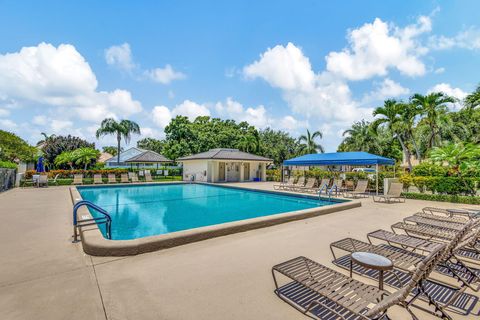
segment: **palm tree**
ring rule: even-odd
[[[102,121],[100,128],[96,131],[96,135],[97,139],[105,135],[116,135],[117,141],[117,163],[121,162],[120,161],[121,143],[122,136],[127,144],[128,144],[131,138],[131,134],[140,134],[140,128],[138,124],[132,121],[128,120],[122,120],[119,122],[112,118],[107,118]]]
[[[382,116],[381,118],[377,118],[372,124],[372,127],[376,132],[380,126],[385,125],[387,129],[391,131],[398,140],[402,148],[403,152],[408,164],[410,170],[412,170],[412,166],[410,157],[411,153],[404,141],[406,134],[405,126],[400,115],[402,107],[396,100],[391,99],[384,101],[383,107],[377,107],[373,112],[373,116]]]
[[[414,134],[415,120],[417,116],[420,112],[420,109],[416,106],[412,104],[404,103],[399,103],[399,110],[400,122],[398,123],[399,127],[403,128],[407,137],[412,143],[415,150],[417,160],[421,162],[421,156],[420,151],[416,142],[415,136]]]
[[[94,160],[96,160],[100,154],[98,150],[91,148],[83,147],[85,148],[80,148],[73,151],[73,156],[75,160],[75,164],[80,165],[80,164],[84,164],[84,170],[87,170],[88,165]]]
[[[60,166],[66,164],[70,167],[71,170],[73,170],[73,164],[75,161],[75,156],[73,151],[64,151],[55,158],[54,162],[55,166],[59,167]]]
[[[455,102],[455,99],[444,94],[444,93],[437,92],[435,93],[431,93],[427,95],[416,94],[412,96],[411,103],[415,106],[419,108],[421,114],[424,116],[423,121],[429,126],[430,130],[428,141],[428,147],[431,148],[439,144],[440,140],[440,123],[445,115],[448,109],[446,104]]]
[[[243,136],[242,136],[238,144],[240,150],[247,152],[256,152],[254,151],[258,150],[258,142],[256,138],[252,135],[251,134],[247,134]]]
[[[342,144],[349,147],[344,150],[346,151],[363,151],[368,152],[379,153],[381,148],[380,147],[379,142],[369,123],[364,120],[353,123],[351,128],[346,130],[343,132],[344,140]]]
[[[466,97],[464,101],[465,108],[470,111],[479,106],[480,106],[480,85],[478,85],[475,91],[466,96]]]
[[[480,158],[480,146],[475,144],[467,143],[469,144],[457,143],[450,143],[442,147],[435,147],[431,150],[430,155],[430,159],[434,162],[442,164],[446,162],[453,170],[458,171],[460,167],[463,163],[467,163],[473,161],[478,161]]]
[[[309,130],[307,128],[307,134],[299,137],[299,143],[306,142],[302,145],[304,146],[304,151],[307,153],[318,153],[319,150],[322,153],[324,153],[324,149],[322,145],[316,143],[315,140],[317,137],[321,139],[323,136],[321,132],[320,131],[316,131],[311,134]]]
[[[45,138],[42,140],[38,141],[36,145],[39,146],[43,144],[47,143],[55,138],[56,136],[55,134],[49,135],[45,134],[47,133],[41,132],[41,135]]]

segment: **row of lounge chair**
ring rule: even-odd
[[[135,173],[130,172],[129,174],[125,173],[120,175],[120,183],[127,183],[131,182],[134,183],[139,182],[139,180],[137,174]],[[75,174],[74,177],[73,184],[75,185],[79,185],[83,184],[83,175],[81,174]],[[94,174],[94,179],[93,183],[96,184],[103,184],[103,178],[101,174]],[[108,174],[108,183],[118,183],[116,174]],[[153,181],[152,177],[150,173],[151,172],[145,171],[144,175],[146,183],[147,182],[153,182]]]
[[[393,262],[393,269],[385,278],[386,284],[397,291],[390,292],[362,282],[302,256],[287,261],[276,265],[271,269],[276,288],[275,293],[283,300],[310,317],[322,319],[388,319],[387,310],[394,305],[404,307],[413,319],[418,319],[411,308],[417,308],[444,319],[452,319],[450,311],[469,316],[478,301],[478,297],[465,291],[470,290],[477,293],[480,289],[480,210],[452,210],[427,207],[420,212],[416,213],[393,225],[391,230],[376,230],[367,235],[368,242],[350,238],[346,238],[330,244],[335,266],[351,270],[351,252],[368,252],[378,254],[388,258]],[[352,271],[368,278],[377,279],[379,273],[357,264]],[[289,279],[287,284],[280,285],[279,274]],[[348,254],[337,258],[335,252],[339,250]],[[380,240],[380,244],[372,243]]]

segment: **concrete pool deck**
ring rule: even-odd
[[[362,207],[216,238],[131,257],[95,257],[84,254],[80,244],[71,244],[71,201],[68,187],[51,187],[38,189],[15,189],[0,194],[0,305],[1,319],[222,319],[299,319],[308,319],[273,294],[274,285],[270,272],[272,265],[302,255],[339,270],[331,264],[330,242],[349,236],[364,240],[366,233],[379,228],[385,228],[425,206],[450,207],[466,207],[466,205],[410,200],[403,204],[378,204],[369,199],[362,199]],[[271,190],[272,183],[243,183],[239,185]],[[401,319],[408,319],[401,308],[394,308],[391,313]],[[478,315],[462,316],[451,313],[455,319],[478,319]],[[423,312],[417,311],[421,319],[438,319]],[[370,282],[366,277],[353,276],[363,281]]]

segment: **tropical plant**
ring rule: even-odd
[[[36,145],[39,146],[40,146],[48,142],[49,141],[53,140],[56,136],[55,134],[49,135],[45,134],[47,133],[41,132],[41,134],[44,138],[43,139],[38,141]]]
[[[164,148],[165,142],[161,140],[159,140],[152,138],[144,138],[144,139],[137,141],[137,147],[142,149],[149,150],[162,154]]]
[[[479,106],[480,106],[480,84],[475,90],[475,91],[467,95],[464,101],[465,108],[468,110],[472,110]]]
[[[362,121],[355,122],[350,129],[345,130],[343,133],[344,138],[342,151],[361,151],[374,153],[378,153],[380,150],[380,143],[375,131],[371,127],[370,123],[364,120],[360,120]]]
[[[118,154],[118,150],[116,146],[105,146],[101,148],[104,153],[108,153],[112,155],[112,156],[116,156]],[[120,152],[123,152],[123,148],[120,148]]]
[[[424,118],[422,119],[428,126],[430,130],[428,140],[428,147],[430,148],[440,145],[441,138],[440,131],[441,122],[446,120],[444,119],[448,109],[447,104],[455,102],[455,99],[440,92],[435,92],[426,95],[416,94],[411,97],[411,104],[419,108],[419,112]]]
[[[76,159],[75,160],[75,156],[74,151],[64,151],[55,158],[54,163],[57,168],[59,168],[63,166],[63,165],[67,165],[71,168],[69,169],[74,169],[73,166],[74,163]]]
[[[89,164],[90,164],[95,160],[97,159],[100,154],[101,153],[97,150],[92,148],[80,148],[72,152],[75,163],[75,164],[79,165],[83,164],[84,166],[84,170],[87,170]]]
[[[128,120],[122,120],[119,122],[112,118],[107,118],[102,121],[100,128],[96,132],[96,136],[98,140],[101,136],[110,135],[115,135],[117,140],[117,162],[120,162],[121,143],[122,137],[128,145],[132,134],[140,134],[140,128],[138,124],[132,121]]]
[[[0,160],[13,162],[24,161],[34,161],[37,151],[35,147],[31,146],[24,140],[15,134],[7,131],[0,130]]]
[[[430,158],[433,162],[442,164],[446,163],[454,173],[460,173],[460,171],[468,169],[471,166],[475,166],[480,159],[480,146],[476,144],[451,143],[441,147],[436,147],[431,150],[430,154]]]
[[[303,142],[303,149],[307,154],[322,152],[320,153],[324,153],[324,149],[322,145],[317,143],[316,143],[315,139],[318,138],[322,139],[323,135],[320,131],[316,131],[312,133],[307,129],[307,133],[306,135],[302,135],[299,137],[299,141],[302,145]]]
[[[246,152],[255,152],[258,148],[258,142],[256,138],[252,135],[249,134],[242,136],[238,144],[239,149]]]
[[[72,151],[81,148],[85,147],[90,148],[95,148],[95,144],[87,141],[78,137],[69,135],[67,136],[51,136],[43,145],[41,149],[44,157],[47,164],[54,164],[57,156],[66,151]]]

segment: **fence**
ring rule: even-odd
[[[12,169],[0,168],[0,192],[2,192],[14,187],[15,183],[16,169]]]

